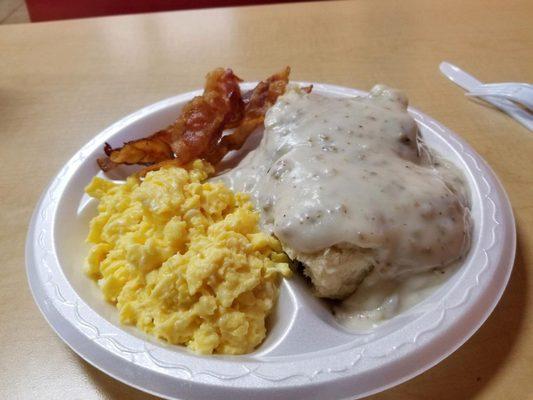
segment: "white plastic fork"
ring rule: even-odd
[[[504,83],[484,84],[475,88],[465,95],[469,96],[493,96],[505,98],[520,104],[533,111],[533,85],[522,83],[517,83],[511,82],[509,83]]]
[[[520,107],[513,102],[505,98],[494,96],[483,96],[482,99],[498,108],[513,118],[531,131],[533,131],[533,114],[530,112]],[[483,85],[483,83],[453,64],[446,62],[442,62],[439,66],[441,72],[453,82],[466,90],[471,91]]]

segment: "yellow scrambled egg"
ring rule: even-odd
[[[200,353],[240,354],[252,351],[264,338],[266,333],[265,320],[275,305],[281,277],[291,275],[286,258],[277,239],[258,230],[259,215],[253,208],[247,196],[241,193],[235,194],[223,184],[205,181],[213,167],[201,161],[197,161],[187,168],[168,168],[147,174],[143,181],[131,176],[123,185],[95,177],[86,189],[87,194],[99,200],[98,215],[91,221],[88,242],[92,245],[87,260],[87,274],[97,281],[106,299],[117,305],[122,323],[133,325],[173,344],[183,344]]]

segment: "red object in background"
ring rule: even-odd
[[[26,0],[31,22],[101,16],[110,15],[139,13],[185,9],[260,4],[290,2],[290,0],[261,0],[257,1],[249,0]]]

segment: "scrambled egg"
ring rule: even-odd
[[[187,168],[168,168],[148,173],[143,181],[131,176],[123,185],[95,177],[85,190],[89,195],[99,200],[98,214],[91,222],[87,241],[92,245],[87,260],[87,274],[97,281],[106,299],[117,305],[122,323],[133,325],[173,344],[183,344],[199,353],[241,354],[251,351],[262,342],[266,333],[265,320],[275,305],[281,277],[291,275],[286,258],[277,239],[259,231],[259,215],[253,208],[247,196],[241,193],[235,194],[223,184],[204,181],[213,168],[203,161],[196,161]]]

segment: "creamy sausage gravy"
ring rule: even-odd
[[[342,98],[328,97],[314,93],[308,94],[296,88],[289,89],[266,114],[264,134],[259,146],[223,178],[233,189],[250,193],[262,212],[263,226],[278,237],[290,254],[312,254],[331,247],[363,249],[371,261],[368,271],[372,271],[352,297],[344,301],[336,314],[354,328],[354,315],[364,313],[363,319],[375,321],[388,318],[395,313],[379,313],[379,308],[394,295],[435,286],[433,277],[446,275],[436,271],[463,257],[469,246],[470,219],[468,193],[461,174],[456,168],[427,149],[413,119],[407,112],[407,98],[400,92],[378,84],[366,97]],[[416,275],[426,283],[409,286],[408,278]],[[399,305],[395,310],[403,311]]]

